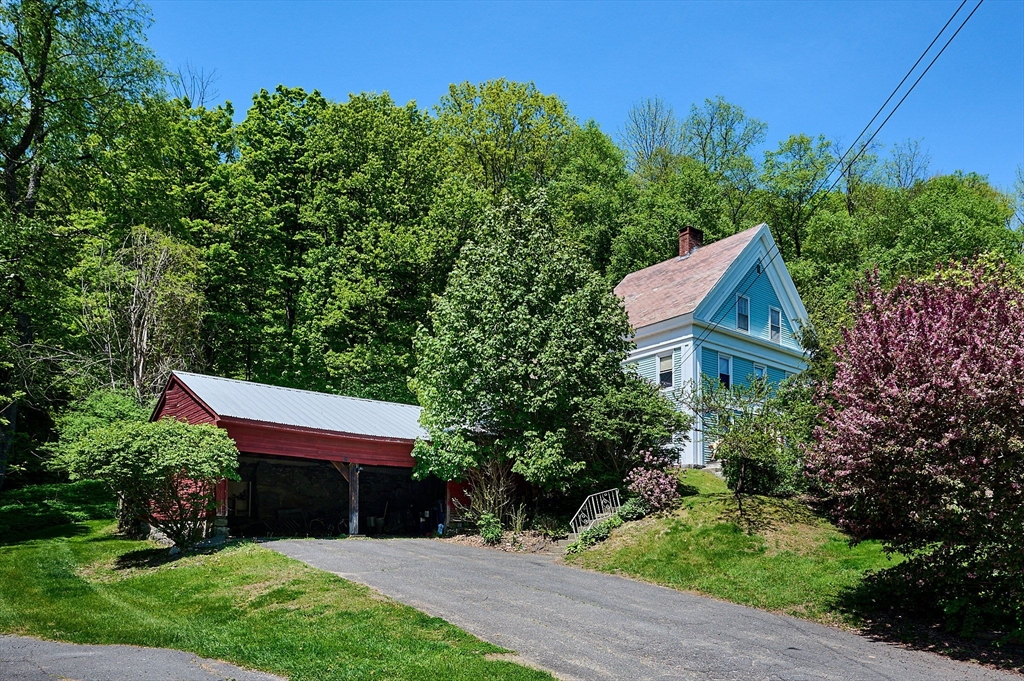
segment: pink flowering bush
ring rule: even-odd
[[[1018,632],[1024,630],[1024,462],[1024,294],[1006,269],[978,266],[943,269],[926,281],[905,280],[886,290],[874,275],[858,294],[854,322],[837,348],[837,373],[829,390],[818,397],[824,419],[807,454],[807,472],[830,498],[838,522],[856,538],[881,537],[888,548],[912,558],[902,570],[906,580],[936,589],[939,604],[958,626],[970,629],[986,618],[1010,615]],[[999,605],[1017,603],[1016,609]]]
[[[648,451],[643,453],[643,464],[631,470],[627,476],[629,483],[628,490],[639,496],[653,511],[663,510],[672,506],[679,497],[679,480],[677,472],[669,459],[663,456],[657,456]]]

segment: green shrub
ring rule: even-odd
[[[191,425],[170,418],[155,422],[122,421],[89,430],[86,434],[63,447],[54,461],[57,466],[67,471],[72,479],[100,479],[120,498],[121,525],[124,529],[143,520],[158,529],[179,547],[186,548],[202,538],[206,520],[214,507],[214,492],[217,481],[224,478],[237,479],[237,448],[225,431],[209,424]]]
[[[611,531],[623,525],[624,521],[621,516],[617,513],[610,517],[596,524],[579,535],[577,539],[566,547],[566,554],[572,554],[579,553],[607,539],[610,535]]]
[[[502,535],[502,529],[500,521],[497,517],[489,513],[485,513],[480,516],[477,524],[480,535],[484,540],[486,544],[492,545],[500,542]]]
[[[633,521],[641,519],[650,513],[651,509],[644,499],[640,497],[633,497],[622,504],[618,512],[618,516],[625,521]]]

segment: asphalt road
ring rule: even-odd
[[[372,587],[390,597],[448,621],[481,638],[517,652],[524,661],[544,668],[567,680],[693,680],[766,681],[828,680],[965,681],[996,678],[1020,681],[1021,677],[916,651],[907,650],[820,625],[610,575],[593,573],[559,564],[551,557],[513,554],[429,540],[291,540],[268,542],[265,546],[317,567]]]
[[[52,681],[64,679],[79,681],[284,681],[281,677],[245,670],[224,662],[200,658],[192,654],[174,650],[117,645],[79,645],[46,641],[34,638],[0,635],[0,681]]]

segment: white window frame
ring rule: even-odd
[[[674,353],[657,356],[657,375],[656,382],[660,389],[665,390],[670,390],[674,388]],[[663,359],[669,359],[669,367],[670,381],[668,385],[664,385],[661,378],[661,363]]]
[[[762,364],[753,364],[754,375],[755,379],[764,379],[766,380],[768,376],[767,371],[767,366]]]
[[[737,295],[736,299],[735,314],[735,326],[737,330],[749,334],[750,330],[750,302],[749,297],[742,295]],[[746,301],[746,328],[740,327],[739,321],[740,319],[739,304],[741,300]]]
[[[783,340],[783,318],[781,309],[773,306],[769,306],[768,324],[769,328],[769,341],[775,343],[782,344]],[[772,338],[772,312],[778,313],[779,322],[778,326],[779,330],[778,340]]]
[[[719,357],[716,369],[716,376],[721,384],[721,363],[724,359],[728,364],[729,389],[734,383],[733,379],[734,375],[733,357],[731,355],[727,355],[723,353],[719,353]]]

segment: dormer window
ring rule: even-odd
[[[770,341],[777,343],[781,343],[781,311],[776,308],[769,308]]]
[[[659,384],[661,388],[673,388],[673,378],[672,355],[667,355],[659,358]]]
[[[736,304],[736,329],[746,332],[749,332],[749,299],[745,296],[741,295],[737,297]]]

